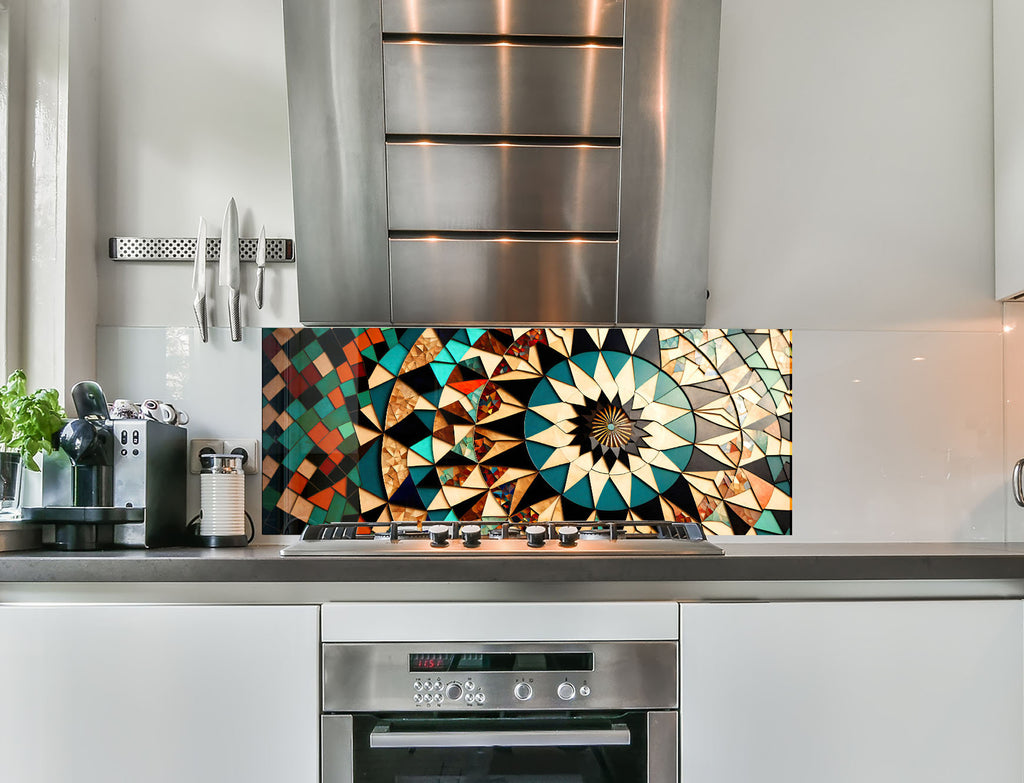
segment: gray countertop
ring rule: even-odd
[[[781,541],[714,541],[727,553],[723,556],[582,556],[578,553],[492,556],[476,553],[440,557],[366,556],[332,557],[280,557],[280,545],[264,545],[235,549],[200,549],[182,548],[91,552],[27,551],[0,554],[0,583],[317,583],[414,585],[491,584],[691,584],[805,582],[828,583],[969,581],[1001,585],[997,591],[1015,593],[1024,583],[1024,543],[890,543],[834,544]]]

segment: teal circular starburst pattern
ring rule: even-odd
[[[580,506],[603,511],[615,511],[643,505],[669,490],[681,477],[691,457],[696,428],[691,406],[686,394],[670,376],[644,358],[613,351],[592,351],[568,358],[552,367],[537,385],[529,401],[524,427],[527,449],[537,469],[553,490]]]

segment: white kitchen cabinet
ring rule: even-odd
[[[62,606],[0,606],[0,670],[4,683],[0,698],[0,780],[23,783],[138,781],[142,783],[281,783],[315,783],[318,779],[318,607],[297,606],[60,605]]]
[[[993,0],[993,35],[994,209],[995,293],[996,299],[1009,299],[1024,294],[1024,222],[1020,219],[1024,206],[1024,78],[1024,4],[1018,0]]]
[[[681,671],[682,781],[686,783],[861,783],[952,782],[1019,783],[1022,778],[1022,671],[1024,667],[1024,628],[1021,601],[953,601],[714,604],[681,606]]]

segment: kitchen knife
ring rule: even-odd
[[[263,304],[264,284],[265,267],[266,259],[266,237],[265,226],[261,226],[260,234],[258,239],[255,259],[256,267],[256,281],[254,295],[254,301],[257,309],[262,309]]]
[[[208,324],[206,304],[206,252],[207,226],[205,218],[201,217],[199,224],[192,285],[195,295],[193,304],[201,339],[204,343],[208,341]]]
[[[240,274],[239,269],[240,255],[238,233],[238,218],[235,200],[231,198],[228,203],[223,222],[219,263],[219,285],[229,288],[229,322],[232,342],[241,341],[240,312]]]

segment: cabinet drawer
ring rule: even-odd
[[[431,323],[443,312],[445,322],[530,323],[614,322],[617,243],[608,241],[483,240],[394,240],[390,240],[393,289],[392,298],[395,323]]]
[[[388,143],[387,152],[388,220],[390,230],[439,231],[536,231],[617,232],[618,226],[619,149],[615,147],[569,146],[524,146],[505,144]]]
[[[448,44],[418,42],[384,43],[385,119],[388,134],[455,134],[619,137],[623,54],[620,47],[591,45],[568,46],[524,45],[506,43]]]
[[[383,29],[385,33],[412,33],[431,34],[444,33],[498,35],[619,37],[623,35],[623,0],[382,0]]]

